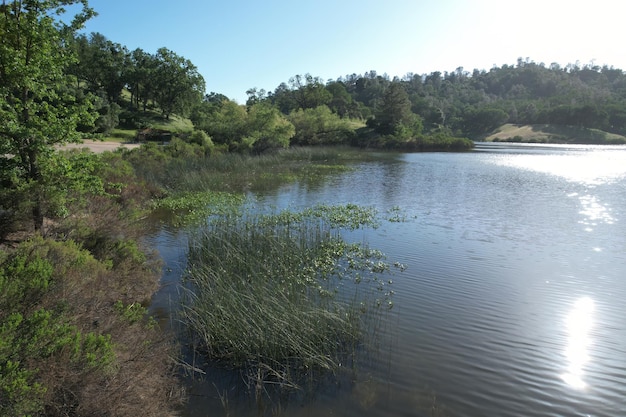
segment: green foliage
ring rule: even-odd
[[[205,101],[194,109],[191,119],[195,127],[204,131],[209,135],[216,144],[224,144],[228,145],[237,143],[245,136],[246,130],[247,113],[245,107],[239,105],[235,102],[228,100],[217,103],[209,102]]]
[[[91,99],[87,97],[79,102],[75,93],[75,81],[65,72],[74,61],[74,56],[67,46],[67,38],[80,28],[93,13],[85,1],[69,0],[65,1],[13,1],[3,5],[0,11],[0,31],[3,41],[0,50],[0,67],[2,71],[2,83],[0,93],[0,159],[12,158],[10,163],[0,164],[3,169],[11,169],[12,188],[28,187],[30,191],[21,195],[31,202],[33,225],[39,229],[43,223],[42,205],[44,188],[39,183],[45,178],[40,166],[53,151],[53,145],[79,139],[76,128],[79,124],[88,125],[93,123],[95,116],[91,111]],[[82,2],[83,8],[69,26],[54,18],[62,7]]]
[[[206,101],[194,110],[191,118],[197,129],[201,129],[207,133],[216,144],[225,144],[232,151],[261,153],[268,150],[288,147],[291,139],[295,132],[293,125],[275,108],[266,103],[260,103],[252,105],[248,108],[229,100],[225,100],[217,103]]]
[[[114,307],[115,311],[131,324],[139,322],[147,315],[147,309],[139,303],[132,303],[125,305],[121,300],[115,301]]]
[[[72,327],[50,311],[43,309],[39,309],[22,317],[18,312],[9,317],[8,322],[13,318],[19,317],[18,326],[11,328],[3,335],[8,339],[13,339],[10,348],[16,351],[11,355],[6,355],[6,357],[37,358],[46,358],[60,350],[71,342]]]
[[[119,116],[122,108],[116,103],[112,103],[103,98],[95,99],[95,109],[98,113],[98,117],[94,123],[93,129],[87,128],[86,131],[92,131],[96,133],[100,133],[105,135],[110,133],[119,123]]]
[[[84,35],[80,35],[73,39],[72,45],[78,60],[70,68],[70,72],[77,77],[78,81],[87,85],[90,92],[97,94],[102,93],[104,99],[109,103],[116,103],[119,99],[125,84],[125,80],[129,64],[129,52],[121,45],[108,40],[105,36],[99,33],[93,33],[88,37]]]
[[[173,212],[176,216],[175,224],[181,225],[198,224],[206,221],[207,217],[218,215],[224,216],[238,213],[245,200],[244,195],[223,192],[205,191],[198,192],[181,192],[155,202],[155,208],[165,209]]]
[[[186,116],[194,105],[199,103],[204,93],[205,86],[205,82],[195,66],[188,60],[165,48],[160,48],[156,54],[156,67],[154,71],[154,99],[158,104],[164,116],[167,118],[173,113]]]
[[[451,136],[444,133],[436,133],[436,134],[425,136],[415,145],[421,151],[427,150],[438,151],[466,151],[472,149],[474,146],[474,142],[468,139]]]
[[[377,210],[371,207],[364,207],[353,204],[339,205],[330,205],[319,204],[303,210],[299,212],[295,212],[291,210],[286,210],[268,215],[263,215],[259,216],[259,224],[265,226],[287,226],[313,220],[321,220],[328,223],[329,226],[336,229],[340,229],[344,228],[352,230],[367,226],[375,228],[379,225],[377,219]]]
[[[84,334],[77,332],[73,339],[73,353],[72,358],[73,362],[82,367],[90,368],[90,370],[97,369],[107,370],[113,364],[115,357],[110,335],[102,335],[91,332]]]
[[[139,48],[130,53],[130,65],[127,75],[127,79],[131,96],[131,103],[139,110],[141,102],[144,113],[147,109],[149,100],[153,99],[155,88],[156,90],[156,79],[155,75],[158,64],[155,56],[146,52]],[[146,126],[133,119],[136,128],[141,128]],[[128,116],[124,118],[127,127],[132,127]]]
[[[37,169],[40,176],[39,180],[19,178],[13,175],[7,179],[7,187],[0,192],[3,198],[0,203],[0,207],[13,214],[13,220],[18,219],[34,211],[39,215],[53,218],[66,217],[69,213],[70,207],[84,204],[88,195],[105,195],[105,185],[98,174],[103,165],[98,155],[88,152],[73,150],[65,152],[53,152],[39,160]]]
[[[323,82],[319,77],[315,77],[310,74],[297,75],[289,79],[293,97],[298,107],[295,109],[307,109],[329,104],[332,99],[332,95],[326,88]]]
[[[152,114],[144,111],[143,112],[134,110],[125,109],[121,111],[118,117],[119,121],[118,127],[122,129],[128,129],[133,131],[131,139],[134,139],[136,135],[136,131],[140,129],[144,129],[150,127],[154,127],[154,118]]]
[[[472,108],[467,111],[464,116],[465,121],[464,130],[466,132],[470,135],[479,135],[485,132],[488,132],[493,130],[500,126],[508,120],[509,116],[503,109],[485,106],[487,107],[476,108]]]
[[[0,410],[3,415],[22,415],[35,414],[42,411],[46,387],[39,382],[37,365],[51,358],[68,354],[72,365],[78,369],[90,368],[106,370],[113,362],[115,357],[109,336],[90,333],[84,335],[63,315],[63,308],[57,311],[37,306],[56,285],[55,281],[64,275],[70,267],[87,267],[90,258],[84,251],[80,251],[75,244],[45,241],[39,238],[22,244],[0,264]]]
[[[23,368],[19,362],[8,360],[6,362],[0,361],[0,414],[7,416],[26,416],[35,415],[43,409],[43,397],[46,391],[44,387],[32,380],[35,372]]]
[[[254,152],[258,154],[268,150],[287,148],[290,143],[290,139],[294,136],[295,130],[294,126],[284,117],[280,113],[276,108],[265,103],[260,103],[251,106],[248,110],[247,136],[242,139],[242,143],[251,148]]]
[[[344,82],[330,82],[326,85],[326,89],[331,93],[332,98],[328,106],[333,112],[342,118],[346,117],[360,119],[364,118],[359,105],[353,98],[347,90]]]
[[[42,172],[44,176],[43,184],[47,202],[50,204],[49,215],[55,214],[62,217],[68,215],[68,205],[83,201],[87,195],[104,195],[105,187],[102,177],[97,174],[103,169],[103,163],[98,155],[85,151],[72,150],[72,151],[54,153],[42,165]]]
[[[177,194],[185,191],[202,192],[208,190],[242,194],[250,190],[266,190],[296,179],[311,184],[317,183],[326,176],[352,169],[349,164],[369,159],[372,155],[345,147],[325,147],[305,148],[297,147],[257,156],[245,155],[234,153],[217,153],[209,157],[174,159],[164,152],[164,148],[154,145],[144,146],[124,154],[124,158],[133,164],[138,175],[175,198]],[[156,197],[164,195],[156,193]]]
[[[204,147],[196,145],[189,143],[182,139],[177,137],[174,137],[164,147],[164,152],[174,158],[190,158],[196,156],[204,156],[206,150]]]
[[[147,260],[145,253],[141,250],[136,241],[131,239],[122,239],[114,242],[114,251],[113,249],[114,259],[114,265],[123,261],[129,261],[140,265],[146,262]]]
[[[165,148],[149,141],[148,143],[142,144],[140,148],[129,151],[124,156],[125,160],[129,162],[134,168],[137,175],[153,182],[159,183],[159,181],[155,181],[154,177],[159,175],[163,171],[163,167],[167,165],[172,159],[171,155],[165,152]]]
[[[25,254],[20,254],[5,262],[0,271],[0,318],[6,312],[10,311],[18,306],[28,300],[37,300],[40,296],[46,292],[50,284],[53,268],[49,261],[39,258],[31,259]]]
[[[373,125],[378,132],[382,134],[392,134],[397,137],[405,139],[421,134],[422,126],[419,117],[412,112],[408,94],[401,84],[392,82],[383,94],[380,108],[376,115]]]
[[[339,115],[332,112],[329,107],[324,105],[304,110],[300,109],[292,112],[289,116],[289,120],[295,127],[295,135],[292,141],[293,145],[325,145],[348,144],[355,134],[353,126],[349,119],[342,119]]]
[[[215,146],[212,140],[204,131],[200,130],[195,130],[189,135],[188,142],[194,145],[198,145],[204,150],[204,154],[208,156],[215,151]]]

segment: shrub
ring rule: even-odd
[[[355,134],[353,128],[349,119],[343,119],[331,111],[326,105],[313,108],[293,111],[289,116],[289,120],[295,127],[295,135],[290,142],[295,145],[323,145],[344,144],[349,142]]]

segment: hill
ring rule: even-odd
[[[601,130],[581,127],[561,125],[545,124],[526,125],[508,124],[504,124],[486,136],[483,140],[490,142],[511,142],[534,143],[554,143],[577,144],[626,144],[626,137],[621,135],[606,132]]]

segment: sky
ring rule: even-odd
[[[501,0],[324,0],[308,1],[290,0],[89,0],[98,16],[87,22],[85,33],[97,32],[131,50],[139,48],[152,54],[163,46],[189,60],[196,66],[206,81],[206,91],[219,93],[244,104],[247,90],[253,87],[270,91],[297,74],[310,74],[327,81],[351,74],[362,74],[372,70],[391,77],[435,72],[452,72],[461,66],[465,71],[488,70],[495,66],[514,65],[519,58],[549,65],[556,62],[563,67],[571,63],[605,65],[626,70],[626,50],[623,46],[623,18],[626,4],[619,0],[596,0],[589,2],[554,0],[505,1]]]

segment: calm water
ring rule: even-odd
[[[257,198],[261,204],[297,208],[321,203],[334,204],[355,203],[378,208],[381,213],[399,206],[407,220],[400,223],[384,223],[379,229],[367,231],[358,238],[387,254],[390,260],[405,263],[409,269],[394,278],[395,306],[381,330],[380,351],[365,358],[348,376],[304,398],[280,406],[284,415],[293,416],[608,416],[626,416],[626,148],[616,147],[479,144],[474,152],[458,154],[430,153],[401,155],[397,159],[359,165],[357,170],[335,177],[314,190],[297,183]],[[258,408],[238,395],[237,382],[225,378],[190,385],[191,400],[185,412],[188,416],[226,415],[219,396],[228,397],[230,416],[257,416]],[[167,264],[163,280],[168,285],[155,299],[155,308],[166,310],[174,298],[180,265],[184,263],[185,235],[164,230],[154,239]]]

